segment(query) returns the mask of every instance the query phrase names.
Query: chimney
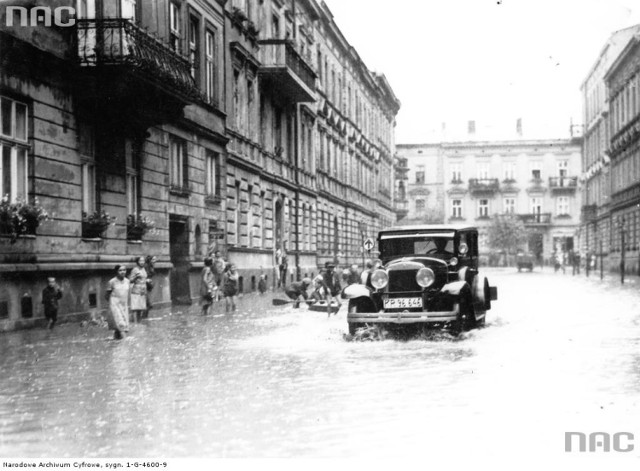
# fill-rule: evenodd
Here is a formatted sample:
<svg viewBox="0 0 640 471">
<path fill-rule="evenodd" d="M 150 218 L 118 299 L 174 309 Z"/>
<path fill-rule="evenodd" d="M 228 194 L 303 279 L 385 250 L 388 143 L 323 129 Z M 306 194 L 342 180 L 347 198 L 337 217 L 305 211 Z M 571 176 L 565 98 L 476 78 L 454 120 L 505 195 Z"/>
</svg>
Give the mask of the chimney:
<svg viewBox="0 0 640 471">
<path fill-rule="evenodd" d="M 516 132 L 518 137 L 522 137 L 522 118 L 518 118 L 516 124 Z"/>
</svg>

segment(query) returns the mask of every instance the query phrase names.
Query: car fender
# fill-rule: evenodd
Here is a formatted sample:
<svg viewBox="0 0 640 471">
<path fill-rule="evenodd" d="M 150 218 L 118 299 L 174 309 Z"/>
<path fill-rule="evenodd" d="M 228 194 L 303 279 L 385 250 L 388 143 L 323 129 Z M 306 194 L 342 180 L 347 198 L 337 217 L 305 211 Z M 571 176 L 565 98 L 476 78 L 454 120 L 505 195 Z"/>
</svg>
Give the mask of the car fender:
<svg viewBox="0 0 640 471">
<path fill-rule="evenodd" d="M 470 285 L 465 281 L 457 281 L 446 284 L 442 287 L 441 292 L 447 294 L 454 296 L 460 296 L 463 290 L 468 290 Z"/>
<path fill-rule="evenodd" d="M 354 299 L 362 297 L 370 298 L 371 292 L 369 288 L 362 284 L 353 284 L 344 288 L 342 292 L 342 299 Z"/>
</svg>

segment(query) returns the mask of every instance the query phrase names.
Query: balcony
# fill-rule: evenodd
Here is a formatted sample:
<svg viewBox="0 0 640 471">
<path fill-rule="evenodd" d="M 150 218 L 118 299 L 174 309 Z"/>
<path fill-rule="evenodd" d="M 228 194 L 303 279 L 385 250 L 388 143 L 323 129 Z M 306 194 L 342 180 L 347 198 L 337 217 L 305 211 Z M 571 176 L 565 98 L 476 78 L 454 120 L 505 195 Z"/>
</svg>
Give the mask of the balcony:
<svg viewBox="0 0 640 471">
<path fill-rule="evenodd" d="M 484 179 L 469 179 L 469 191 L 473 196 L 478 195 L 491 195 L 499 191 L 499 180 L 495 178 L 488 178 Z"/>
<path fill-rule="evenodd" d="M 279 39 L 259 40 L 260 50 L 260 65 L 259 73 L 268 84 L 267 86 L 273 90 L 277 90 L 294 102 L 316 102 L 315 87 L 316 74 L 295 49 L 291 41 Z"/>
<path fill-rule="evenodd" d="M 590 205 L 583 205 L 581 209 L 581 220 L 586 223 L 591 222 L 595 222 L 597 218 L 597 207 L 594 203 Z"/>
<path fill-rule="evenodd" d="M 578 177 L 569 177 L 566 176 L 562 177 L 549 177 L 549 186 L 550 190 L 554 193 L 573 193 L 577 190 L 578 182 Z"/>
<path fill-rule="evenodd" d="M 519 219 L 523 222 L 525 226 L 547 226 L 551 224 L 551 217 L 552 217 L 551 213 L 534 213 L 530 214 L 518 214 Z"/>
<path fill-rule="evenodd" d="M 93 107 L 93 111 L 99 111 L 121 116 L 129 116 L 122 113 L 143 114 L 148 117 L 152 116 L 151 121 L 162 122 L 182 113 L 182 109 L 187 105 L 201 98 L 195 82 L 190 73 L 190 65 L 187 59 L 175 52 L 168 46 L 153 37 L 127 19 L 110 18 L 108 19 L 85 19 L 77 20 L 77 61 L 81 67 L 76 86 L 81 101 Z"/>
<path fill-rule="evenodd" d="M 396 214 L 397 220 L 399 220 L 407 216 L 409 210 L 408 207 L 409 202 L 405 199 L 397 198 L 397 196 L 394 200 L 394 210 Z"/>
</svg>

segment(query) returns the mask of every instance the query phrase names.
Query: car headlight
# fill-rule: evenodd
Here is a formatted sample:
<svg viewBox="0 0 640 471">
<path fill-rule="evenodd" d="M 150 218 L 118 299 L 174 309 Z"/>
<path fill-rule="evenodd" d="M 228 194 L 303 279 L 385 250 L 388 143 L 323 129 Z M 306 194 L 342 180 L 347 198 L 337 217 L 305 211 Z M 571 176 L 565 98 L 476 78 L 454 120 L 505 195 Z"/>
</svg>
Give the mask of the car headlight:
<svg viewBox="0 0 640 471">
<path fill-rule="evenodd" d="M 416 281 L 421 287 L 425 288 L 431 286 L 435 281 L 435 275 L 432 269 L 428 268 L 421 268 L 416 275 Z"/>
<path fill-rule="evenodd" d="M 449 261 L 449 265 L 455 267 L 458 263 L 458 259 L 456 257 L 452 257 Z"/>
<path fill-rule="evenodd" d="M 379 290 L 387 286 L 389 280 L 387 272 L 383 270 L 378 269 L 373 272 L 371 276 L 371 283 L 373 287 Z"/>
</svg>

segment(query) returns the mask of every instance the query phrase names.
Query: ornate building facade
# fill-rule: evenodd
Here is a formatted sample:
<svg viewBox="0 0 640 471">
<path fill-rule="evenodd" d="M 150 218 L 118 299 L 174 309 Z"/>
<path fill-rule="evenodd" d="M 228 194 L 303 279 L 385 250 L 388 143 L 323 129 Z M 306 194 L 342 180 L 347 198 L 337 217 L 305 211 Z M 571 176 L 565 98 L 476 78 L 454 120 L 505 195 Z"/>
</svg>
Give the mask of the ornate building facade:
<svg viewBox="0 0 640 471">
<path fill-rule="evenodd" d="M 2 154 L 2 193 L 7 196 L 5 215 L 19 202 L 37 202 L 54 217 L 14 238 L 0 213 L 0 330 L 32 325 L 42 318 L 40 294 L 48 276 L 56 276 L 65 293 L 60 309 L 62 315 L 83 317 L 104 310 L 104 289 L 116 263 L 131 265 L 138 255 L 155 255 L 158 259 L 153 300 L 157 306 L 191 302 L 199 293 L 199 276 L 205 255 L 218 249 L 240 268 L 242 292 L 252 292 L 261 273 L 274 280 L 276 249 L 288 254 L 292 278 L 316 272 L 324 260 L 357 261 L 362 236 L 392 223 L 392 162 L 395 117 L 400 105 L 384 77 L 370 72 L 339 32 L 327 7 L 314 1 L 132 0 L 36 1 L 21 10 L 0 9 L 0 119 Z M 48 11 L 61 6 L 76 10 L 74 26 L 51 26 L 46 20 Z M 34 14 L 36 22 L 29 26 L 22 20 Z"/>
</svg>

